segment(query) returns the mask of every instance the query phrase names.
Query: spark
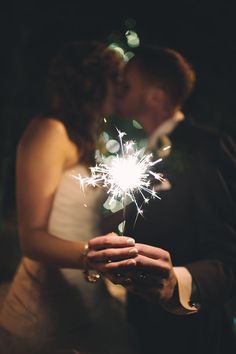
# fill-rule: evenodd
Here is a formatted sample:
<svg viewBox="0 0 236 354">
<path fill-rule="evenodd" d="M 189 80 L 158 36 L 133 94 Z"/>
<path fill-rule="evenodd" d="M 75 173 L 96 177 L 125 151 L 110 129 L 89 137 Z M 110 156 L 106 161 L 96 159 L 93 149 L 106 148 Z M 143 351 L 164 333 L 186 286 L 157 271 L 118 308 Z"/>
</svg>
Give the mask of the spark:
<svg viewBox="0 0 236 354">
<path fill-rule="evenodd" d="M 151 198 L 156 198 L 161 199 L 152 187 L 154 179 L 162 182 L 164 181 L 162 174 L 152 171 L 152 167 L 162 160 L 161 158 L 153 162 L 151 153 L 145 154 L 144 149 L 137 149 L 135 141 L 128 141 L 124 143 L 123 139 L 126 133 L 122 132 L 117 129 L 121 148 L 121 154 L 114 156 L 109 160 L 109 164 L 107 164 L 104 158 L 95 167 L 90 167 L 91 174 L 89 177 L 73 176 L 80 181 L 83 190 L 84 192 L 84 186 L 101 186 L 106 188 L 110 197 L 110 204 L 114 201 L 121 201 L 125 209 L 128 199 L 135 203 L 138 214 L 143 214 L 142 205 L 148 203 Z M 142 202 L 138 204 L 137 195 L 141 195 Z"/>
</svg>

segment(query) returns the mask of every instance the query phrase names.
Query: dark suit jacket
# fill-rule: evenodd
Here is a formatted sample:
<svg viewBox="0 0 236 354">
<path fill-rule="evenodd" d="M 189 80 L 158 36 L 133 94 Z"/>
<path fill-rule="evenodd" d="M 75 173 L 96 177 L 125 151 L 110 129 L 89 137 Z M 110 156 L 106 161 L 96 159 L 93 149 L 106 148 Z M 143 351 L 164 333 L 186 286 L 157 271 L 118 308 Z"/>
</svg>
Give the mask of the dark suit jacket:
<svg viewBox="0 0 236 354">
<path fill-rule="evenodd" d="M 148 354 L 160 353 L 167 354 L 172 353 L 179 354 L 192 353 L 221 354 L 236 353 L 233 343 L 232 323 L 228 321 L 224 307 L 227 302 L 235 293 L 236 268 L 236 151 L 233 142 L 226 136 L 222 136 L 184 121 L 175 130 L 170 136 L 172 147 L 170 155 L 157 165 L 158 172 L 162 172 L 172 185 L 171 190 L 160 192 L 161 200 L 153 199 L 145 206 L 143 217 L 139 216 L 135 225 L 136 210 L 132 211 L 127 223 L 125 234 L 134 237 L 136 241 L 156 246 L 167 250 L 170 254 L 174 266 L 184 266 L 188 268 L 199 290 L 202 308 L 197 314 L 187 315 L 174 315 L 169 313 L 160 306 L 151 304 L 130 293 L 128 297 L 128 317 L 137 329 L 143 353 Z"/>
</svg>

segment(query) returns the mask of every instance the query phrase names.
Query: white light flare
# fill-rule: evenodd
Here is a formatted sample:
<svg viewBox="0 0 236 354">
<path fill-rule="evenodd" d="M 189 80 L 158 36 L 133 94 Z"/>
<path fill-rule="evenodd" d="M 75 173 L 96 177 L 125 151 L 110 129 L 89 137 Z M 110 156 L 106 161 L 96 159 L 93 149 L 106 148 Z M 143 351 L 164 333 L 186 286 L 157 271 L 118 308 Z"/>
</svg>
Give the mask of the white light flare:
<svg viewBox="0 0 236 354">
<path fill-rule="evenodd" d="M 90 167 L 91 173 L 90 177 L 73 176 L 80 181 L 81 187 L 84 191 L 84 186 L 101 186 L 106 188 L 107 192 L 110 196 L 110 203 L 117 201 L 121 201 L 124 209 L 128 200 L 129 199 L 135 203 L 138 214 L 143 214 L 142 205 L 149 202 L 150 198 L 160 198 L 152 186 L 153 184 L 153 180 L 164 181 L 164 179 L 160 173 L 151 171 L 153 166 L 163 160 L 160 159 L 153 161 L 151 153 L 147 154 L 144 153 L 144 149 L 137 149 L 135 141 L 128 141 L 124 143 L 122 139 L 127 134 L 118 130 L 118 134 L 121 148 L 121 155 L 112 156 L 109 165 L 105 163 L 105 159 L 94 167 Z M 136 198 L 138 194 L 142 196 L 142 201 L 139 206 Z"/>
</svg>

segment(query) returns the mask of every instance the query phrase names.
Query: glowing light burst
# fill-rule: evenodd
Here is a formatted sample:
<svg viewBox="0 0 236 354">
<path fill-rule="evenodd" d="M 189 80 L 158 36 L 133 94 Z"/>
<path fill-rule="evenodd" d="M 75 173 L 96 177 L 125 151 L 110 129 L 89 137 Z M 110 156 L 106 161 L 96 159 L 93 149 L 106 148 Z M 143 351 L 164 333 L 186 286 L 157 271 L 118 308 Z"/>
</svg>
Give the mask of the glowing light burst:
<svg viewBox="0 0 236 354">
<path fill-rule="evenodd" d="M 75 176 L 80 182 L 84 191 L 84 186 L 101 186 L 107 188 L 107 193 L 111 196 L 110 203 L 118 200 L 122 202 L 124 209 L 128 200 L 129 199 L 135 203 L 138 214 L 143 214 L 142 207 L 143 203 L 147 203 L 152 198 L 160 198 L 151 183 L 152 180 L 164 181 L 162 175 L 151 170 L 153 166 L 162 160 L 161 158 L 155 161 L 152 160 L 152 153 L 145 154 L 143 149 L 137 150 L 135 141 L 128 141 L 123 144 L 123 137 L 127 134 L 118 130 L 121 149 L 121 154 L 112 157 L 110 161 L 109 165 L 102 161 L 94 167 L 90 167 L 91 172 L 91 176 L 87 177 Z M 139 206 L 136 197 L 138 192 L 141 195 L 143 200 Z"/>
</svg>

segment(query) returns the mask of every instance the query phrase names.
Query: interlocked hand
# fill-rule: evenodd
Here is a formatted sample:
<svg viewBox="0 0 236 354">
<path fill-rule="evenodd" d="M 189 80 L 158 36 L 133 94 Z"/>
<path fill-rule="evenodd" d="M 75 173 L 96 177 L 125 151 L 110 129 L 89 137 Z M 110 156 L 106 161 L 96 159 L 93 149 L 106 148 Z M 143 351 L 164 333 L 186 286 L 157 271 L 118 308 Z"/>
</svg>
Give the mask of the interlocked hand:
<svg viewBox="0 0 236 354">
<path fill-rule="evenodd" d="M 157 302 L 164 303 L 172 298 L 177 283 L 177 279 L 173 269 L 170 254 L 166 251 L 162 249 L 143 244 L 136 243 L 135 247 L 138 251 L 138 256 L 135 258 L 136 266 L 127 272 L 122 272 L 122 269 L 117 269 L 116 273 L 111 274 L 108 278 L 117 284 L 121 284 L 128 290 L 142 297 L 151 302 Z"/>
</svg>

